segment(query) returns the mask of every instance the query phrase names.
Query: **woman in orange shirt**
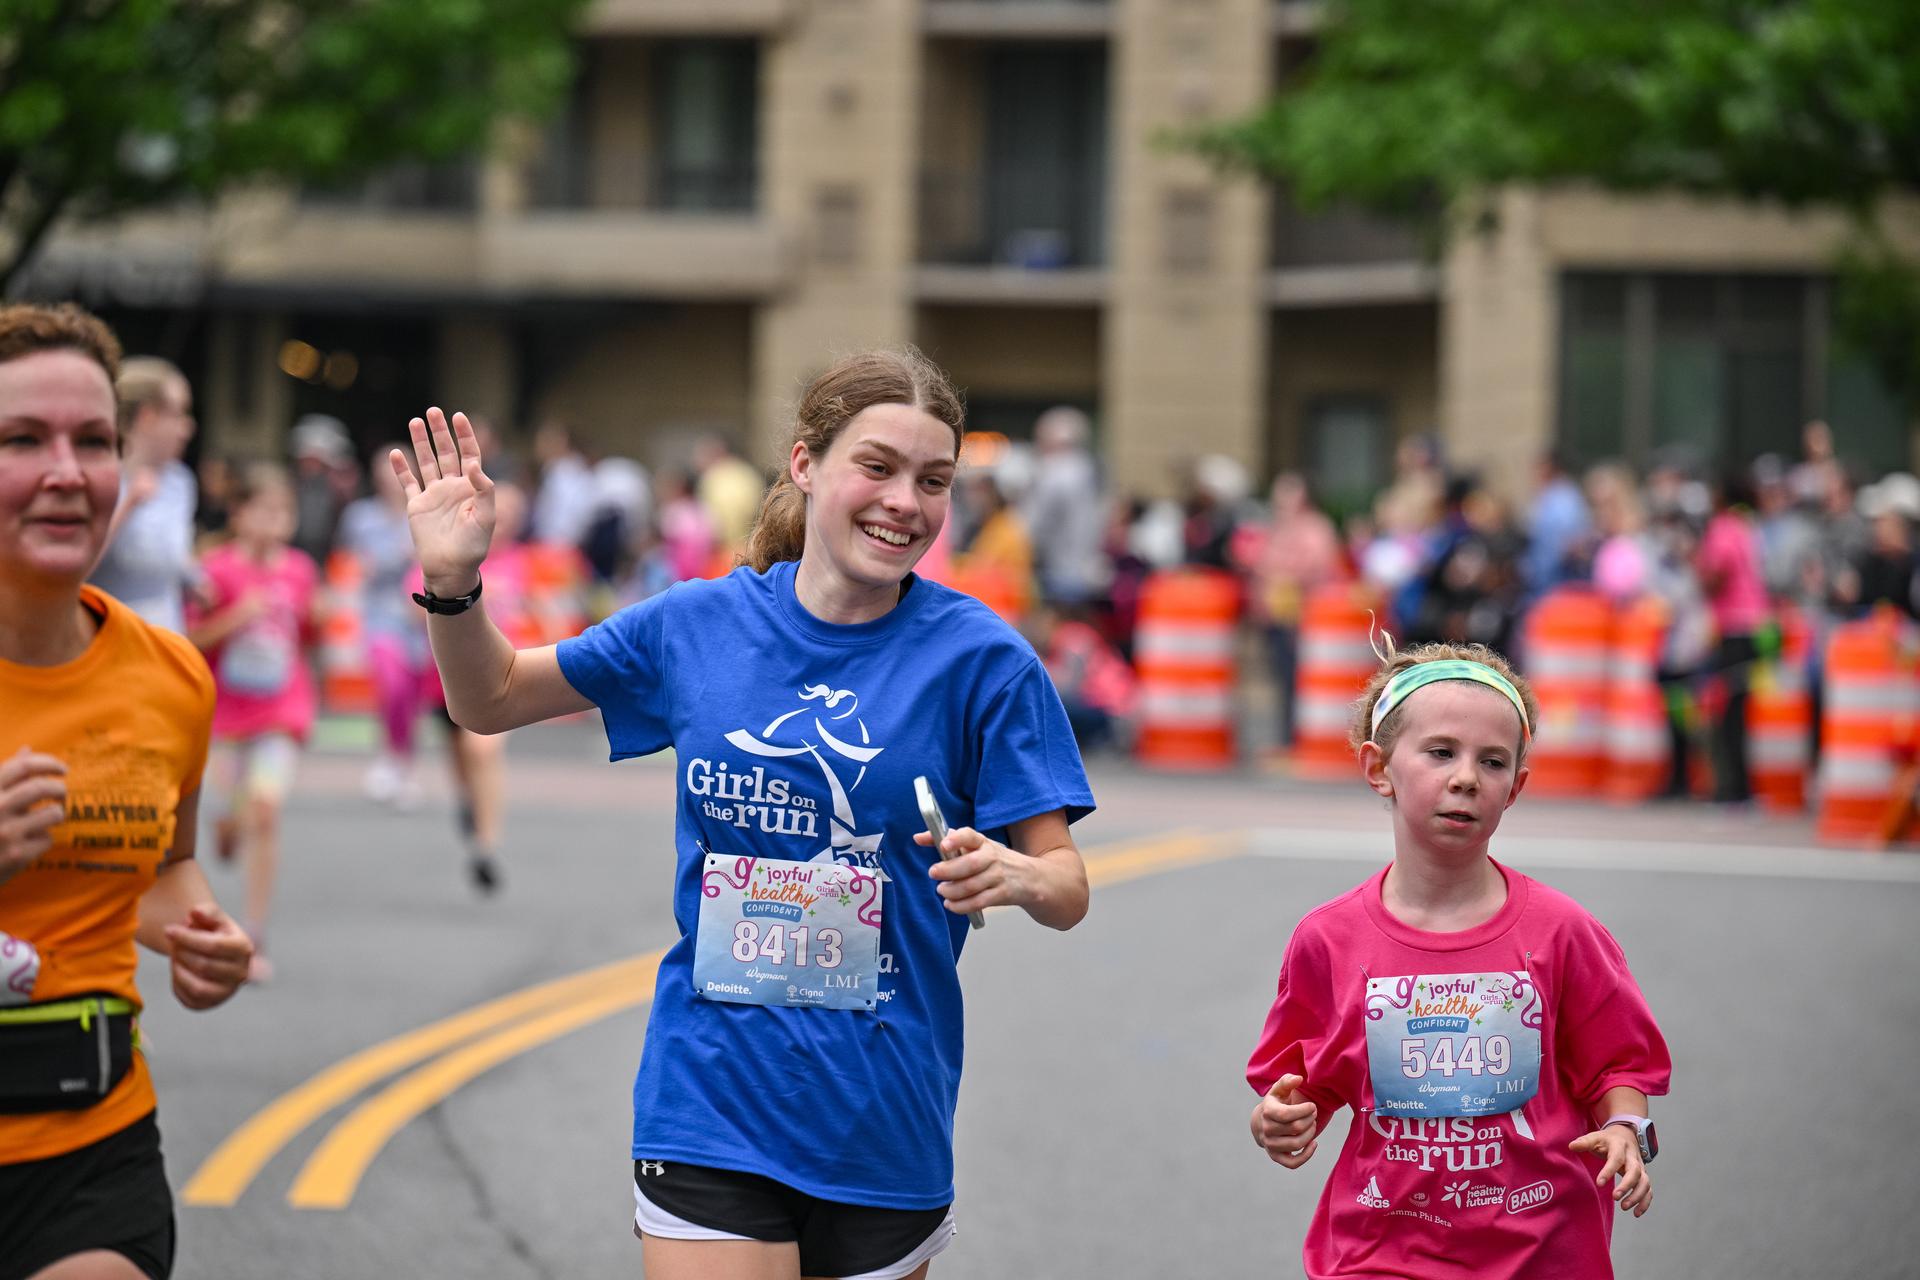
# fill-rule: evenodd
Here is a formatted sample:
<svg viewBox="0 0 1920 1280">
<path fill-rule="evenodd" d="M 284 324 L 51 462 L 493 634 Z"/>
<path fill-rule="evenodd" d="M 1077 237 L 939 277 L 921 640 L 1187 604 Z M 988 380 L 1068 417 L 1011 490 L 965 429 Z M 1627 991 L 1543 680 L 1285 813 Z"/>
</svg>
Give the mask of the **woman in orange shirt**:
<svg viewBox="0 0 1920 1280">
<path fill-rule="evenodd" d="M 253 946 L 220 908 L 193 858 L 199 789 L 210 731 L 214 687 L 205 662 L 181 635 L 153 626 L 84 580 L 103 549 L 121 482 L 114 380 L 120 346 L 103 323 L 74 307 L 0 307 L 0 739 L 0 1280 L 158 1280 L 172 1269 L 174 1227 L 149 1074 L 138 1044 L 135 940 L 170 958 L 173 993 L 189 1009 L 224 1003 L 244 981 Z"/>
</svg>

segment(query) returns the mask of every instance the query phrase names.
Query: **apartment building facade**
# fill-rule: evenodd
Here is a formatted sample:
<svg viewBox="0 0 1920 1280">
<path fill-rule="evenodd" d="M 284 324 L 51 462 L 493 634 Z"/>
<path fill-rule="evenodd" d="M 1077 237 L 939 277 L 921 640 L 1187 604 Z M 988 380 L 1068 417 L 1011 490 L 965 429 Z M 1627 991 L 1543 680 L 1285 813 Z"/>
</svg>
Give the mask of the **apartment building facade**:
<svg viewBox="0 0 1920 1280">
<path fill-rule="evenodd" d="M 1830 343 L 1828 266 L 1844 229 L 1838 218 L 1571 192 L 1502 196 L 1498 229 L 1464 239 L 1436 263 L 1408 231 L 1342 212 L 1305 215 L 1259 183 L 1220 175 L 1167 140 L 1177 129 L 1253 109 L 1312 55 L 1316 17 L 1300 0 L 602 0 L 583 26 L 575 88 L 555 122 L 510 133 L 484 162 L 391 174 L 350 192 L 236 194 L 207 214 L 165 214 L 60 234 L 27 281 L 33 292 L 81 297 L 111 314 L 135 347 L 175 352 L 198 376 L 206 435 L 221 450 L 272 452 L 298 412 L 332 411 L 371 449 L 427 402 L 468 408 L 518 431 L 557 415 L 594 448 L 672 463 L 704 432 L 722 431 L 770 465 L 792 395 L 838 351 L 917 341 L 967 388 L 975 425 L 1020 437 L 1048 404 L 1085 406 L 1115 485 L 1144 495 L 1178 491 L 1195 454 L 1225 452 L 1259 475 L 1298 466 L 1332 493 L 1359 495 L 1385 480 L 1395 439 L 1438 430 L 1452 458 L 1520 496 L 1533 456 L 1557 442 L 1581 458 L 1647 456 L 1679 442 L 1718 462 L 1791 447 L 1805 418 L 1831 417 L 1847 450 L 1874 468 L 1913 465 L 1913 435 L 1893 402 Z"/>
</svg>

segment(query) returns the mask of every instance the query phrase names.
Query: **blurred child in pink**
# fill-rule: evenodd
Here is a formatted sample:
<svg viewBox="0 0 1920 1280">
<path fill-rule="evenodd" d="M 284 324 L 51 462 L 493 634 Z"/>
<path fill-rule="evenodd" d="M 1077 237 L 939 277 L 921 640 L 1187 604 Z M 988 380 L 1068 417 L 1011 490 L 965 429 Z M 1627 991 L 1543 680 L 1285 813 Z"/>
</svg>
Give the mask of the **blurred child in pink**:
<svg viewBox="0 0 1920 1280">
<path fill-rule="evenodd" d="M 311 730 L 318 702 L 306 657 L 316 638 L 317 567 L 309 556 L 290 545 L 296 514 L 294 490 L 288 472 L 275 464 L 256 464 L 244 470 L 235 489 L 231 516 L 232 540 L 208 553 L 202 564 L 205 592 L 188 613 L 188 637 L 206 653 L 215 677 L 217 697 L 213 721 L 215 760 L 211 773 L 225 803 L 216 824 L 221 859 L 243 853 L 246 882 L 246 928 L 256 942 L 250 978 L 258 983 L 272 976 L 266 953 L 267 926 L 279 855 L 281 810 L 292 783 L 299 753 Z"/>
</svg>

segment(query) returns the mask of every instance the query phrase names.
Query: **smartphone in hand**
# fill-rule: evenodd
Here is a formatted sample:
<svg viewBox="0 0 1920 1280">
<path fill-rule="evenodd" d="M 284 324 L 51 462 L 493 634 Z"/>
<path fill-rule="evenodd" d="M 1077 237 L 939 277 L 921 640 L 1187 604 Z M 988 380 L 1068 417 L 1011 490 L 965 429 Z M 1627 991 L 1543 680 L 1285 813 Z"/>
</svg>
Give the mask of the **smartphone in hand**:
<svg viewBox="0 0 1920 1280">
<path fill-rule="evenodd" d="M 952 857 L 940 847 L 949 830 L 926 776 L 917 776 L 914 781 L 916 797 L 926 828 L 933 838 L 935 852 L 944 860 Z M 967 914 L 973 929 L 983 929 L 985 925 L 983 912 L 975 911 Z"/>
</svg>

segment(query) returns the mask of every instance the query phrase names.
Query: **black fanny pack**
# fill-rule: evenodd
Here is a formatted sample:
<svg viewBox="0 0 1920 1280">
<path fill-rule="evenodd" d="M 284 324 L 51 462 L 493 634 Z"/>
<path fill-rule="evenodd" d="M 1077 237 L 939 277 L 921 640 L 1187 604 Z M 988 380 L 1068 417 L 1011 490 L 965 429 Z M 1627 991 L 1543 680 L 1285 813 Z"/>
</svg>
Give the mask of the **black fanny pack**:
<svg viewBox="0 0 1920 1280">
<path fill-rule="evenodd" d="M 100 1102 L 129 1073 L 137 1040 L 134 1005 L 126 999 L 104 995 L 87 996 L 0 1009 L 0 1115 L 84 1109 Z"/>
</svg>

